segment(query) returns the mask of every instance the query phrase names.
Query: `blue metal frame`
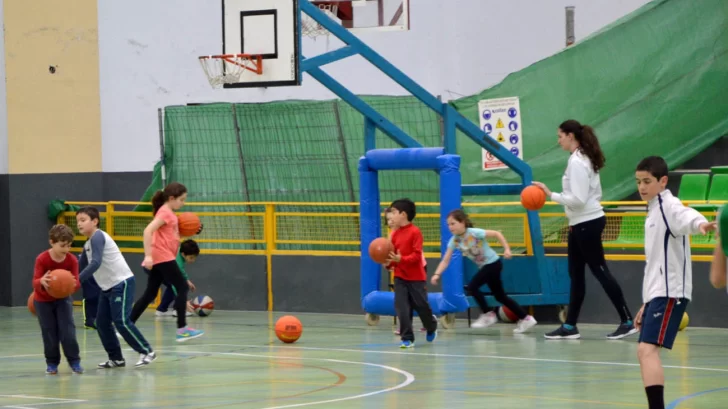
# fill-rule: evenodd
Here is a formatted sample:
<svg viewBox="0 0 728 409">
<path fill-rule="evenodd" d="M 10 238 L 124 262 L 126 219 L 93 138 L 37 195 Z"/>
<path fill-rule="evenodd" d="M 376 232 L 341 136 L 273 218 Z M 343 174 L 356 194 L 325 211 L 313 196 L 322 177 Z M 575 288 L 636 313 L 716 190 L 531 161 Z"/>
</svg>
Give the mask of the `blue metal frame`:
<svg viewBox="0 0 728 409">
<path fill-rule="evenodd" d="M 331 19 L 308 0 L 297 0 L 300 10 L 297 17 L 298 43 L 301 51 L 301 38 L 300 13 L 304 12 L 344 43 L 344 47 L 307 59 L 299 52 L 301 73 L 306 72 L 362 114 L 365 118 L 365 150 L 369 151 L 375 148 L 375 128 L 379 129 L 389 136 L 404 148 L 414 148 L 423 146 L 381 115 L 369 105 L 321 70 L 321 66 L 355 55 L 359 55 L 371 63 L 423 103 L 442 117 L 444 124 L 444 149 L 447 154 L 457 154 L 456 130 L 460 130 L 478 145 L 491 153 L 521 177 L 522 184 L 500 185 L 462 185 L 462 195 L 513 195 L 520 194 L 521 190 L 533 182 L 531 167 L 508 150 L 472 122 L 460 114 L 450 105 L 442 102 L 343 27 Z M 551 282 L 544 250 L 539 215 L 534 211 L 527 211 L 527 217 L 532 243 L 532 248 L 542 285 L 542 297 L 551 297 Z"/>
</svg>

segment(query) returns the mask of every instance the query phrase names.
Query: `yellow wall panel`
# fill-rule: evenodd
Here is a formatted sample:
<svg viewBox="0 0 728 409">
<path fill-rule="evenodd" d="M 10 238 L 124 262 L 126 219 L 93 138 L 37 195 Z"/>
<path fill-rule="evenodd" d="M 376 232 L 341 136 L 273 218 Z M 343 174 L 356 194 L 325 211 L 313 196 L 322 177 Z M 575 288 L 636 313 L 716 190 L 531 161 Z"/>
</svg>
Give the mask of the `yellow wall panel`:
<svg viewBox="0 0 728 409">
<path fill-rule="evenodd" d="M 5 50 L 8 127 L 8 158 L 10 174 L 102 172 L 98 44 L 97 0 L 58 1 L 54 0 L 4 0 Z M 55 67 L 55 73 L 50 73 L 50 66 Z"/>
</svg>

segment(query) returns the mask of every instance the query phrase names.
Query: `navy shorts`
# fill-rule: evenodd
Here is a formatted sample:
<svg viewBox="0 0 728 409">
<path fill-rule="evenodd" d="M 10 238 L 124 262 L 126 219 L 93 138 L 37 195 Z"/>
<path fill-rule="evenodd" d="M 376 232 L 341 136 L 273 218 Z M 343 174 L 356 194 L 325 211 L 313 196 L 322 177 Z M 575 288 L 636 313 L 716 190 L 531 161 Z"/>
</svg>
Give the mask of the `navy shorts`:
<svg viewBox="0 0 728 409">
<path fill-rule="evenodd" d="M 642 325 L 639 338 L 639 342 L 653 344 L 668 349 L 672 349 L 673 344 L 679 330 L 680 323 L 689 301 L 684 298 L 677 299 L 677 298 L 658 297 L 653 299 L 645 305 L 642 317 Z"/>
</svg>

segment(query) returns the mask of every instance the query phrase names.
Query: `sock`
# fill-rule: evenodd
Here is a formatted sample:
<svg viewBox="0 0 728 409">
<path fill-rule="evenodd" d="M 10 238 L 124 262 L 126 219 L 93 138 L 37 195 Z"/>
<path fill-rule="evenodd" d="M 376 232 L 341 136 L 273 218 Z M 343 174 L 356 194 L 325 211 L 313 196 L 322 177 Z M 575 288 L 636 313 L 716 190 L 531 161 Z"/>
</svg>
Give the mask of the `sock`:
<svg viewBox="0 0 728 409">
<path fill-rule="evenodd" d="M 649 409 L 665 409 L 664 400 L 664 385 L 653 385 L 651 386 L 645 387 L 648 403 Z"/>
<path fill-rule="evenodd" d="M 573 330 L 575 326 L 567 324 L 563 324 L 563 327 L 568 330 Z"/>
</svg>

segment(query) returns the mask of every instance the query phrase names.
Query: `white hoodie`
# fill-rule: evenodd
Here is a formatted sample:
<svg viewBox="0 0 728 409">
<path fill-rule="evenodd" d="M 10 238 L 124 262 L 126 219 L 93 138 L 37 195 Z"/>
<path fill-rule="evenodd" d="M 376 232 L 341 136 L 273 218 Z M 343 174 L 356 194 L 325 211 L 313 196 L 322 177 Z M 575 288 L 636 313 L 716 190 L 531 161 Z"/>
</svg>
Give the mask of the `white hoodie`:
<svg viewBox="0 0 728 409">
<path fill-rule="evenodd" d="M 596 219 L 605 215 L 600 202 L 602 193 L 599 173 L 595 172 L 589 158 L 578 149 L 570 155 L 566 170 L 562 178 L 562 193 L 552 192 L 551 199 L 565 207 L 565 212 L 570 226 Z"/>
<path fill-rule="evenodd" d="M 674 197 L 669 190 L 664 190 L 648 202 L 648 213 L 645 223 L 645 247 L 646 263 L 643 284 L 643 302 L 646 303 L 657 297 L 682 298 L 691 299 L 692 291 L 692 267 L 689 235 L 700 234 L 699 226 L 709 221 L 695 209 L 684 206 L 678 198 Z"/>
</svg>

